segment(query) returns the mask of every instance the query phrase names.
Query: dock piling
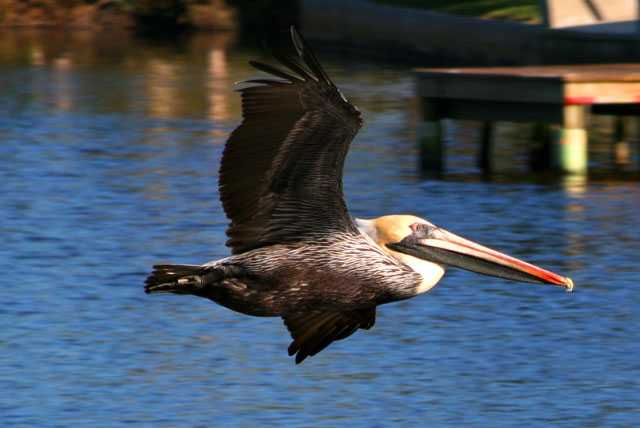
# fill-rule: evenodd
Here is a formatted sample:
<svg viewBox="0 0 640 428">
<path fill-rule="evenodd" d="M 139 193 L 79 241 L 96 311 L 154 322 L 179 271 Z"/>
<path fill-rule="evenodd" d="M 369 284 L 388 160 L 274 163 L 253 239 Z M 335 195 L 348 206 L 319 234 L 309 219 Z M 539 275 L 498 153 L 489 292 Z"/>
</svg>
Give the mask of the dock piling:
<svg viewBox="0 0 640 428">
<path fill-rule="evenodd" d="M 422 120 L 419 126 L 418 133 L 420 148 L 420 162 L 422 170 L 427 171 L 441 171 L 443 168 L 444 151 L 443 146 L 443 133 L 437 100 L 429 99 L 422 99 Z"/>
<path fill-rule="evenodd" d="M 565 173 L 574 174 L 584 174 L 587 170 L 587 132 L 585 128 L 587 110 L 589 106 L 581 105 L 565 105 L 563 108 L 563 124 L 552 133 L 556 156 L 556 166 Z"/>
<path fill-rule="evenodd" d="M 630 150 L 629 143 L 627 140 L 627 130 L 629 119 L 627 116 L 615 116 L 615 129 L 613 147 L 613 161 L 616 166 L 623 166 L 630 163 Z"/>
<path fill-rule="evenodd" d="M 478 160 L 478 167 L 486 174 L 491 172 L 492 162 L 491 164 L 492 144 L 493 126 L 493 122 L 487 122 L 483 122 L 480 139 L 481 139 L 481 143 L 480 152 Z"/>
<path fill-rule="evenodd" d="M 532 171 L 538 171 L 550 168 L 552 164 L 552 141 L 550 124 L 534 123 L 531 139 L 531 144 L 529 150 L 529 169 Z"/>
</svg>

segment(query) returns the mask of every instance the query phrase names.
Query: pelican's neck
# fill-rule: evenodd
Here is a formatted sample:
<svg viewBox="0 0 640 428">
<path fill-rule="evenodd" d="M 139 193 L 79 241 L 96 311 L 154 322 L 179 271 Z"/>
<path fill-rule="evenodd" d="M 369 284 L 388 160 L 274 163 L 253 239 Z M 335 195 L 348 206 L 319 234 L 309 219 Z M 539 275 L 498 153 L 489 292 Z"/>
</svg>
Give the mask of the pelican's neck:
<svg viewBox="0 0 640 428">
<path fill-rule="evenodd" d="M 375 225 L 373 220 L 369 220 L 365 219 L 355 218 L 354 221 L 356 226 L 361 233 L 372 240 L 377 243 L 378 236 L 377 229 Z"/>
<path fill-rule="evenodd" d="M 355 223 L 360 232 L 367 238 L 380 248 L 383 252 L 399 262 L 403 264 L 422 276 L 422 281 L 415 290 L 415 294 L 421 294 L 433 288 L 439 281 L 445 273 L 445 269 L 443 265 L 391 250 L 384 244 L 389 244 L 385 238 L 390 235 L 381 232 L 375 219 L 369 220 L 356 218 Z"/>
</svg>

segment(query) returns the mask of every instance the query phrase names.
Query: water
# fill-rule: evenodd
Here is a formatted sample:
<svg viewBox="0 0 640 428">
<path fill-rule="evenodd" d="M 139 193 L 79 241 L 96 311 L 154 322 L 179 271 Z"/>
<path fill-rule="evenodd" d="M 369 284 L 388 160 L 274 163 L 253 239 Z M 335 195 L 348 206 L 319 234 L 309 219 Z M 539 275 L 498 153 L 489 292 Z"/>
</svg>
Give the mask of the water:
<svg viewBox="0 0 640 428">
<path fill-rule="evenodd" d="M 515 283 L 451 269 L 436 289 L 416 299 L 380 307 L 376 327 L 337 343 L 297 367 L 285 353 L 290 339 L 280 319 L 249 318 L 191 296 L 146 296 L 141 285 L 152 263 L 199 263 L 223 257 L 226 221 L 217 199 L 217 170 L 224 141 L 239 119 L 239 97 L 231 91 L 234 82 L 254 75 L 245 62 L 262 54 L 256 50 L 235 47 L 232 36 L 200 35 L 175 42 L 148 42 L 120 35 L 5 33 L 0 38 L 0 139 L 2 146 L 0 169 L 0 268 L 3 273 L 0 312 L 0 425 L 5 426 L 79 427 L 94 426 L 350 426 L 636 426 L 640 417 L 640 292 L 640 187 L 637 181 L 621 181 L 614 174 L 602 179 L 547 182 L 524 175 L 501 175 L 482 182 L 472 165 L 471 130 L 452 124 L 450 169 L 444 179 L 424 179 L 416 169 L 415 122 L 417 115 L 408 71 L 322 55 L 329 73 L 364 113 L 368 123 L 353 144 L 345 170 L 345 193 L 353 215 L 367 218 L 389 213 L 413 212 L 457 233 L 574 278 L 577 290 L 568 294 L 559 287 Z"/>
</svg>

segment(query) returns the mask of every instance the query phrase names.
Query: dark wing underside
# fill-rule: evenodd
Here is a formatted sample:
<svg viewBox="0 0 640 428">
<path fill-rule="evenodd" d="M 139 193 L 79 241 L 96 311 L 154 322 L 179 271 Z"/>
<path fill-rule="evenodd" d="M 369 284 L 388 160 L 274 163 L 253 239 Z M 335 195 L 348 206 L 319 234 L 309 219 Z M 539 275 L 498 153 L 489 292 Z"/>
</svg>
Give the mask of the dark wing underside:
<svg viewBox="0 0 640 428">
<path fill-rule="evenodd" d="M 296 354 L 296 365 L 308 357 L 316 355 L 334 341 L 346 338 L 360 328 L 367 329 L 371 328 L 375 323 L 376 309 L 374 307 L 355 311 L 329 311 L 325 312 L 317 311 L 308 312 L 303 314 L 290 314 L 283 317 L 284 322 L 294 340 L 288 348 L 289 355 Z"/>
<path fill-rule="evenodd" d="M 293 27 L 291 31 L 295 54 L 291 55 L 272 47 L 267 47 L 287 70 L 252 61 L 253 66 L 281 79 L 259 79 L 247 81 L 260 85 L 241 89 L 242 99 L 243 122 L 231 135 L 225 147 L 220 168 L 219 183 L 222 205 L 230 221 L 227 244 L 235 254 L 274 243 L 289 242 L 340 231 L 349 231 L 356 233 L 344 201 L 342 189 L 342 173 L 344 161 L 349 145 L 362 123 L 359 111 L 347 102 L 327 76 L 307 45 Z"/>
</svg>

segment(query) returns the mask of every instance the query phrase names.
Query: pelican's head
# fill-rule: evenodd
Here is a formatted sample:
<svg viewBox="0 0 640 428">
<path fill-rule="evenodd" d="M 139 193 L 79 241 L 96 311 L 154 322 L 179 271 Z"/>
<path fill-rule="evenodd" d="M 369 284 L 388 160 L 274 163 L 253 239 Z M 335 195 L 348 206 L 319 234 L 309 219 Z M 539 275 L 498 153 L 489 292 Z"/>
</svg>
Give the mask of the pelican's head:
<svg viewBox="0 0 640 428">
<path fill-rule="evenodd" d="M 388 254 L 423 275 L 425 279 L 421 291 L 426 291 L 437 283 L 444 273 L 444 265 L 457 267 L 478 273 L 522 282 L 543 283 L 563 286 L 570 292 L 573 288 L 572 280 L 510 256 L 480 245 L 440 228 L 421 218 L 409 215 L 390 215 L 371 220 L 356 219 L 357 225 L 361 232 L 367 235 Z"/>
</svg>

